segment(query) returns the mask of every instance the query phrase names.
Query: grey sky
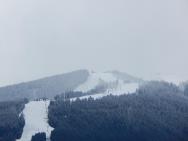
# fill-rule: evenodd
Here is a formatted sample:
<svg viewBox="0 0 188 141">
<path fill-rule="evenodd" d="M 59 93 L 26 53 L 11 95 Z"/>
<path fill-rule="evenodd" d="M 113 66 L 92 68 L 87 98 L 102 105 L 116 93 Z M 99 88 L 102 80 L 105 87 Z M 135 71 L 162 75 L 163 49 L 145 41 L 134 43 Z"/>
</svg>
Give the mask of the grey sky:
<svg viewBox="0 0 188 141">
<path fill-rule="evenodd" d="M 188 0 L 91 0 L 15 0 L 0 0 L 0 86 L 34 79 L 50 75 L 66 72 L 77 69 L 88 68 L 98 71 L 102 71 L 115 69 L 139 76 L 144 76 L 150 73 L 165 73 L 188 74 Z"/>
</svg>

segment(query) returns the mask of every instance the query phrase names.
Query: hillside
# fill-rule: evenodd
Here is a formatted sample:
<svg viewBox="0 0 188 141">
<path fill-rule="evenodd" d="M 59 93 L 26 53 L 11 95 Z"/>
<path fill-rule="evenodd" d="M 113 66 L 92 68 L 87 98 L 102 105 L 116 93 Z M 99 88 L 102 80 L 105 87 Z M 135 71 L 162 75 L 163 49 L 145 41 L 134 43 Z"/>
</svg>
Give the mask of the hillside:
<svg viewBox="0 0 188 141">
<path fill-rule="evenodd" d="M 138 87 L 139 83 L 143 82 L 142 81 L 142 80 L 124 73 L 118 72 L 119 71 L 103 72 L 102 73 L 96 72 L 91 72 L 87 70 L 77 70 L 79 71 L 75 71 L 68 73 L 45 78 L 37 80 L 10 86 L 0 88 L 0 101 L 14 100 L 28 98 L 26 99 L 32 100 L 40 98 L 45 98 L 52 99 L 57 95 L 70 91 L 81 92 L 93 94 L 103 93 L 105 94 L 110 93 L 119 94 L 123 94 L 129 92 L 135 91 Z M 128 90 L 131 89 L 131 91 Z"/>
<path fill-rule="evenodd" d="M 41 79 L 29 82 L 19 84 L 5 87 L 0 88 L 0 101 L 5 101 L 10 100 L 21 99 L 26 98 L 31 100 L 34 99 L 46 97 L 47 98 L 53 98 L 54 96 L 66 91 L 70 91 L 75 89 L 77 86 L 86 81 L 89 74 L 87 70 L 79 70 L 77 71 L 76 71 L 60 75 L 58 75 Z"/>
<path fill-rule="evenodd" d="M 0 141 L 15 141 L 17 139 L 21 137 L 24 125 L 25 125 L 24 117 L 22 113 L 21 115 L 23 108 L 24 110 L 24 106 L 27 101 L 10 101 L 8 102 L 0 102 Z"/>
</svg>

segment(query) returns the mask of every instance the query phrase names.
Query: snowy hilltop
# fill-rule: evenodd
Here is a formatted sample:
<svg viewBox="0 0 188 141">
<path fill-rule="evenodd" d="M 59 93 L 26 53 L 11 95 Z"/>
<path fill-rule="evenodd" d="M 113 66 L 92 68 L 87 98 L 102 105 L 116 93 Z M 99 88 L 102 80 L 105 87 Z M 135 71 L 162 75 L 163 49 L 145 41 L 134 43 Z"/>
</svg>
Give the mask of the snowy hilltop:
<svg viewBox="0 0 188 141">
<path fill-rule="evenodd" d="M 148 73 L 149 78 L 144 79 L 146 78 L 141 79 L 123 72 L 117 71 L 98 72 L 85 70 L 79 70 L 67 73 L 44 78 L 37 80 L 32 81 L 14 85 L 3 87 L 0 88 L 0 101 L 5 101 L 22 99 L 25 98 L 29 100 L 33 100 L 43 98 L 53 99 L 56 95 L 59 95 L 66 92 L 71 92 L 69 91 L 97 94 L 109 94 L 109 93 L 117 95 L 125 94 L 134 92 L 139 86 L 140 85 L 146 81 L 151 80 L 162 80 L 173 83 L 178 84 L 186 80 L 186 77 L 179 77 L 175 75 L 168 75 L 170 74 L 162 75 L 163 74 L 157 75 L 151 75 L 151 77 Z"/>
</svg>

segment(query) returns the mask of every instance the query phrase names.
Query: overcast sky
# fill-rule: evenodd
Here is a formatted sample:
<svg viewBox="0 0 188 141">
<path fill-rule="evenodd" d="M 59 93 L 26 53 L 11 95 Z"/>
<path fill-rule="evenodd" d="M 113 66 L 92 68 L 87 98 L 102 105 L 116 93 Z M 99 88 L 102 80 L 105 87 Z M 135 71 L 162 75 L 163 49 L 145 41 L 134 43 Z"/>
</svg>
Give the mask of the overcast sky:
<svg viewBox="0 0 188 141">
<path fill-rule="evenodd" d="M 188 0 L 65 0 L 0 0 L 0 86 L 36 79 L 42 77 L 66 72 L 78 69 L 86 68 L 98 71 L 114 70 L 115 69 L 139 76 L 145 76 L 150 73 L 159 73 L 188 74 Z"/>
</svg>

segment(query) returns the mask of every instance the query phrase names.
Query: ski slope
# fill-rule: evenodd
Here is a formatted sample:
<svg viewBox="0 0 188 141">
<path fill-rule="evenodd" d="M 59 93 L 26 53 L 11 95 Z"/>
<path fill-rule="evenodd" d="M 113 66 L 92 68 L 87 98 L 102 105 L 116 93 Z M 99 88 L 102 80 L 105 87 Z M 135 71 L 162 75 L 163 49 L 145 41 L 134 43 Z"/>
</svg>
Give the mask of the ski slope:
<svg viewBox="0 0 188 141">
<path fill-rule="evenodd" d="M 135 82 L 136 83 L 130 82 L 132 83 L 126 83 L 121 79 L 116 77 L 113 73 L 109 72 L 99 73 L 94 72 L 90 72 L 90 74 L 86 82 L 77 87 L 74 91 L 79 91 L 85 93 L 86 93 L 91 90 L 95 89 L 96 87 L 101 85 L 103 83 L 107 84 L 108 87 L 107 87 L 105 92 L 101 93 L 99 93 L 92 95 L 80 97 L 81 99 L 83 98 L 87 98 L 91 96 L 91 97 L 96 98 L 100 98 L 102 97 L 110 94 L 115 95 L 119 95 L 131 93 L 135 92 L 136 90 L 139 86 L 139 84 Z"/>
<path fill-rule="evenodd" d="M 25 125 L 23 131 L 23 133 L 21 139 L 16 140 L 19 141 L 31 141 L 32 136 L 36 134 L 37 133 L 41 132 L 45 132 L 48 139 L 50 136 L 51 132 L 53 129 L 53 128 L 49 126 L 48 121 L 48 108 L 50 101 L 32 101 L 25 105 L 25 109 L 23 111 L 25 121 Z"/>
<path fill-rule="evenodd" d="M 97 87 L 100 82 L 101 82 L 109 83 L 114 82 L 118 79 L 110 73 L 101 73 L 89 72 L 89 76 L 86 82 L 77 87 L 74 91 L 77 91 L 84 92 L 84 93 L 89 91 Z"/>
<path fill-rule="evenodd" d="M 134 82 L 128 83 L 124 83 L 123 79 L 122 79 L 118 77 L 112 72 L 89 72 L 89 76 L 87 80 L 82 84 L 77 87 L 74 91 L 79 91 L 85 93 L 91 90 L 96 88 L 98 86 L 102 84 L 102 83 L 109 84 L 110 87 L 119 87 L 119 90 L 121 86 L 122 87 L 126 88 L 125 85 L 129 84 L 133 85 L 132 83 Z"/>
<path fill-rule="evenodd" d="M 135 91 L 139 88 L 139 84 L 137 83 L 125 83 L 122 81 L 118 81 L 117 84 L 117 86 L 113 88 L 109 89 L 107 89 L 107 93 L 109 93 L 113 95 L 119 95 L 132 93 L 137 92 Z"/>
<path fill-rule="evenodd" d="M 120 82 L 122 83 L 118 84 L 116 88 L 112 88 L 108 89 L 103 93 L 94 94 L 92 95 L 88 95 L 80 97 L 79 98 L 79 99 L 83 100 L 81 99 L 87 99 L 91 97 L 95 99 L 99 99 L 105 96 L 112 95 L 121 95 L 126 94 L 133 93 L 139 88 L 139 84 L 137 83 L 126 83 Z M 71 98 L 71 101 L 75 101 L 77 98 Z"/>
</svg>

